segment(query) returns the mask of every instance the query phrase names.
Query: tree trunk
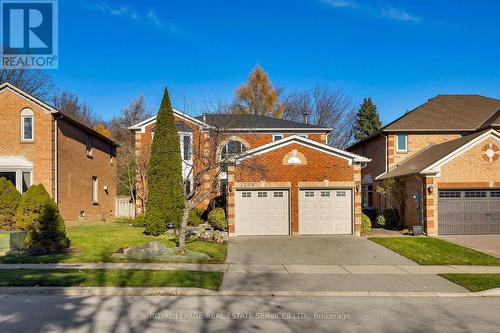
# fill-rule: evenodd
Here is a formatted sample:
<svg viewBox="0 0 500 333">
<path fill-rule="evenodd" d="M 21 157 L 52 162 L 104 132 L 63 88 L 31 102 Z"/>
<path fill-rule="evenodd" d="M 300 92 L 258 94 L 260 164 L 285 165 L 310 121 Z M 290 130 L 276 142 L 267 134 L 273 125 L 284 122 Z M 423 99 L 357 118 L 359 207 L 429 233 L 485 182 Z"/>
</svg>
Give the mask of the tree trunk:
<svg viewBox="0 0 500 333">
<path fill-rule="evenodd" d="M 186 237 L 186 231 L 187 227 L 190 208 L 190 205 L 185 205 L 184 210 L 183 208 L 182 220 L 179 233 L 179 244 L 177 250 L 177 254 L 180 255 L 184 255 L 185 251 Z"/>
</svg>

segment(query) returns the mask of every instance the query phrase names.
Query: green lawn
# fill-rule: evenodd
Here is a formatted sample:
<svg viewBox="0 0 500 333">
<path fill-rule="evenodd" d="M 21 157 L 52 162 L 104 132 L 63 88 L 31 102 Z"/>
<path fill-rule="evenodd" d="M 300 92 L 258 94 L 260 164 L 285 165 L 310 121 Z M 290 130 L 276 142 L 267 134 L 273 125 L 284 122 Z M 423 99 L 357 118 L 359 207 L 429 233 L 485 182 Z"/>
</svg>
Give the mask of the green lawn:
<svg viewBox="0 0 500 333">
<path fill-rule="evenodd" d="M 379 244 L 412 260 L 421 265 L 478 265 L 493 266 L 500 265 L 500 259 L 496 258 L 492 256 L 439 239 L 427 237 L 373 237 L 368 239 Z"/>
<path fill-rule="evenodd" d="M 222 280 L 222 273 L 216 272 L 180 271 L 136 270 L 121 270 L 117 269 L 97 270 L 56 270 L 11 269 L 7 270 L 0 270 L 0 287 L 32 287 L 36 286 L 45 287 L 192 287 L 216 290 L 218 289 Z"/>
<path fill-rule="evenodd" d="M 35 256 L 13 257 L 0 257 L 0 263 L 74 263 L 97 262 L 114 262 L 127 261 L 114 258 L 110 256 L 122 247 L 137 246 L 153 241 L 160 241 L 172 248 L 176 246 L 175 242 L 169 237 L 165 236 L 147 236 L 142 233 L 143 228 L 135 228 L 130 226 L 124 222 L 116 221 L 114 222 L 92 222 L 75 225 L 70 225 L 66 227 L 67 235 L 71 241 L 71 249 L 66 253 Z M 187 248 L 191 250 L 208 254 L 211 258 L 209 263 L 220 263 L 224 262 L 226 254 L 226 244 L 213 243 L 198 241 L 187 243 Z"/>
<path fill-rule="evenodd" d="M 500 288 L 500 274 L 441 274 L 440 276 L 444 277 L 452 282 L 464 287 L 469 290 L 474 292 L 487 290 L 496 288 Z"/>
</svg>

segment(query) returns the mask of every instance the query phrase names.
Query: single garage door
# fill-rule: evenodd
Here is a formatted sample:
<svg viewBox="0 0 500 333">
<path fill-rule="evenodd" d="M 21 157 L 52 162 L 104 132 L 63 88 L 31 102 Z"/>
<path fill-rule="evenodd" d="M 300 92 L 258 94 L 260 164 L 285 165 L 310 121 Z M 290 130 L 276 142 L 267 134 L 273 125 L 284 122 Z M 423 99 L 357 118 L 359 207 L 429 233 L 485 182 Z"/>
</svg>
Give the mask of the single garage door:
<svg viewBox="0 0 500 333">
<path fill-rule="evenodd" d="M 476 190 L 439 190 L 438 216 L 439 234 L 445 235 L 448 234 L 500 234 L 500 189 L 480 189 Z"/>
<path fill-rule="evenodd" d="M 238 190 L 235 194 L 235 231 L 237 235 L 289 235 L 289 194 L 288 190 L 263 190 Z"/>
<path fill-rule="evenodd" d="M 351 190 L 341 189 L 323 189 L 319 190 L 299 190 L 299 234 L 305 235 L 322 234 L 352 234 L 352 194 Z"/>
</svg>

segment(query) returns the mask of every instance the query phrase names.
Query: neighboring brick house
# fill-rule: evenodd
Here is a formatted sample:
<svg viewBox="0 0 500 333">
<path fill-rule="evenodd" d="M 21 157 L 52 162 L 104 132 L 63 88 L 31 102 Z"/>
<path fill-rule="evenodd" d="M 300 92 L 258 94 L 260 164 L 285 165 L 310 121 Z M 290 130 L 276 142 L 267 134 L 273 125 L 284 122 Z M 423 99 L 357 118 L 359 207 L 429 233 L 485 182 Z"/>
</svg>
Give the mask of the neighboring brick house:
<svg viewBox="0 0 500 333">
<path fill-rule="evenodd" d="M 476 95 L 439 95 L 385 126 L 380 131 L 348 148 L 352 152 L 369 158 L 373 160 L 362 170 L 363 196 L 363 209 L 375 208 L 379 213 L 388 206 L 386 201 L 375 190 L 383 179 L 396 178 L 404 182 L 405 204 L 399 208 L 403 213 L 405 226 L 422 225 L 429 235 L 448 234 L 477 234 L 500 233 L 500 100 Z"/>
<path fill-rule="evenodd" d="M 3 83 L 0 87 L 0 108 L 2 115 L 0 126 L 2 137 L 0 141 L 0 177 L 9 178 L 20 192 L 24 192 L 33 184 L 43 184 L 50 195 L 59 205 L 61 213 L 65 220 L 92 219 L 102 219 L 114 216 L 116 189 L 116 146 L 114 142 L 84 125 L 66 116 L 49 105 L 8 83 Z"/>
<path fill-rule="evenodd" d="M 332 147 L 326 144 L 331 130 L 314 125 L 257 115 L 230 115 L 208 114 L 194 118 L 174 109 L 174 115 L 178 131 L 185 176 L 189 174 L 188 169 L 193 166 L 191 149 L 202 149 L 191 143 L 209 135 L 209 128 L 223 128 L 224 138 L 218 145 L 217 154 L 237 153 L 239 161 L 254 160 L 267 171 L 263 173 L 244 169 L 240 166 L 230 166 L 220 177 L 220 196 L 228 214 L 229 231 L 231 235 L 297 235 L 320 234 L 359 234 L 361 217 L 360 167 L 370 160 Z M 150 146 L 157 118 L 153 117 L 132 127 L 136 134 L 136 151 L 139 155 Z M 207 186 L 215 180 L 207 175 L 200 186 Z M 201 206 L 206 209 L 213 198 L 207 198 Z M 140 205 L 137 213 L 142 213 Z"/>
</svg>

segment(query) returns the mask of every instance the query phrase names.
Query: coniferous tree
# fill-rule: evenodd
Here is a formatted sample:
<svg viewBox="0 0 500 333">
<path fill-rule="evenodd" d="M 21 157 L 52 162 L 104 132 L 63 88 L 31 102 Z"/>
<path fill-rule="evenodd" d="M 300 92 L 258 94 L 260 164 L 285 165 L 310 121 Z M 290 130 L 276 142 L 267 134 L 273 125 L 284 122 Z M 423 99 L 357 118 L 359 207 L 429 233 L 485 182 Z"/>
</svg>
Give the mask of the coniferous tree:
<svg viewBox="0 0 500 333">
<path fill-rule="evenodd" d="M 182 183 L 182 165 L 179 139 L 176 127 L 172 108 L 167 89 L 165 88 L 163 99 L 157 116 L 155 132 L 151 148 L 151 155 L 149 163 L 148 176 L 148 183 L 149 193 L 145 219 L 145 233 L 156 236 L 164 232 L 168 224 L 173 223 L 177 228 L 181 222 L 184 203 Z"/>
<path fill-rule="evenodd" d="M 369 136 L 374 133 L 381 128 L 381 122 L 379 116 L 376 105 L 372 101 L 370 97 L 364 98 L 364 100 L 357 113 L 357 117 L 355 127 L 354 129 L 355 133 L 355 140 L 361 140 Z"/>
</svg>

